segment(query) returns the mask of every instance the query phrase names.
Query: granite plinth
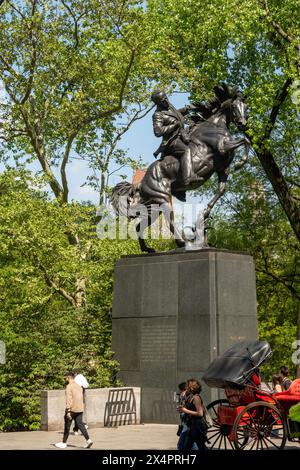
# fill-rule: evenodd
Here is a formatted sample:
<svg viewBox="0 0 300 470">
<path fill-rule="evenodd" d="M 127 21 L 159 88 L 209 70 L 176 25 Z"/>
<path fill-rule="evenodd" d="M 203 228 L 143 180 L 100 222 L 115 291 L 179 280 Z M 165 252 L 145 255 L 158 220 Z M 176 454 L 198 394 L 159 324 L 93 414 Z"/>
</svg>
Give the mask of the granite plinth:
<svg viewBox="0 0 300 470">
<path fill-rule="evenodd" d="M 191 377 L 199 379 L 212 360 L 236 342 L 257 339 L 257 324 L 255 274 L 253 258 L 248 254 L 212 249 L 196 251 L 125 257 L 117 261 L 115 269 L 112 336 L 115 355 L 121 366 L 119 377 L 126 386 L 136 386 L 142 388 L 141 405 L 141 422 L 172 423 L 179 422 L 174 395 L 179 383 Z M 203 386 L 203 397 L 207 403 L 219 397 L 218 391 Z"/>
</svg>

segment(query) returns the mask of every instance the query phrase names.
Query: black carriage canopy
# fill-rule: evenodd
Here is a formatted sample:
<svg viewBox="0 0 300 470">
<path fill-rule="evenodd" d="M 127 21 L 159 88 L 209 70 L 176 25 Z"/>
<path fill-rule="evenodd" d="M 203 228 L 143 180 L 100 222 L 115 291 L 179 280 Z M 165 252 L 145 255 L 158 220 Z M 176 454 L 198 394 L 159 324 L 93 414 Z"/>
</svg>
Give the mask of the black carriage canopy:
<svg viewBox="0 0 300 470">
<path fill-rule="evenodd" d="M 212 362 L 202 377 L 203 381 L 210 387 L 221 388 L 241 388 L 247 383 L 257 368 L 271 357 L 272 351 L 268 342 L 264 341 L 254 341 L 252 342 L 239 342 L 233 346 Z"/>
</svg>

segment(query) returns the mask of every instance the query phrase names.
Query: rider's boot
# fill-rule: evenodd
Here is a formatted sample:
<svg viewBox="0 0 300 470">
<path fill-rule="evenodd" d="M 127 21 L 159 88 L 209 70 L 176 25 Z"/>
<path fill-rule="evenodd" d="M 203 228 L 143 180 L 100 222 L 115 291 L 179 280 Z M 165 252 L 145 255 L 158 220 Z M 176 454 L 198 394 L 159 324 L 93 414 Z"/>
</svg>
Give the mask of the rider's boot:
<svg viewBox="0 0 300 470">
<path fill-rule="evenodd" d="M 187 148 L 183 156 L 181 161 L 182 171 L 182 177 L 184 185 L 187 186 L 190 184 L 193 172 L 192 169 L 192 160 L 191 149 Z"/>
</svg>

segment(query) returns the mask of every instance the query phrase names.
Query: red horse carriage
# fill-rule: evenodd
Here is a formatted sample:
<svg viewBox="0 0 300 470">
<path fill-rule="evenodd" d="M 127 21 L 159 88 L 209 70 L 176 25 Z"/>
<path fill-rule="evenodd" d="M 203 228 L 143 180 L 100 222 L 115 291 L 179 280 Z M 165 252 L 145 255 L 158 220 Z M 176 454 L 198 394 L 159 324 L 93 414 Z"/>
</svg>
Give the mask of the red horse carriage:
<svg viewBox="0 0 300 470">
<path fill-rule="evenodd" d="M 300 379 L 294 380 L 288 390 L 277 393 L 262 389 L 259 367 L 272 356 L 271 346 L 265 341 L 238 343 L 212 362 L 202 378 L 209 387 L 215 387 L 224 390 L 226 398 L 212 402 L 206 408 L 212 419 L 213 425 L 208 431 L 209 447 L 215 449 L 262 450 L 273 449 L 283 449 L 287 440 L 299 441 L 300 431 L 300 424 L 288 418 L 290 407 L 300 402 Z"/>
</svg>

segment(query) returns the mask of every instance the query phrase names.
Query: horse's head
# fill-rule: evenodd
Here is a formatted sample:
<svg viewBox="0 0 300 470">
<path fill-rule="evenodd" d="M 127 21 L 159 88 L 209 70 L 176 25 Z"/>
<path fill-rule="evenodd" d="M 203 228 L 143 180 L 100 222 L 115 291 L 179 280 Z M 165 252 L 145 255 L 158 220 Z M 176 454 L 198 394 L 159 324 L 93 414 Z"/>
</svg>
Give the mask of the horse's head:
<svg viewBox="0 0 300 470">
<path fill-rule="evenodd" d="M 228 123 L 233 122 L 241 131 L 245 128 L 247 120 L 246 107 L 244 99 L 241 94 L 237 86 L 232 87 L 228 86 L 224 83 L 221 87 L 217 86 L 214 89 L 216 95 L 221 103 L 220 109 L 223 113 L 227 115 Z"/>
<path fill-rule="evenodd" d="M 244 130 L 247 122 L 246 106 L 241 95 L 235 98 L 231 103 L 231 112 L 232 120 L 240 130 Z"/>
</svg>

